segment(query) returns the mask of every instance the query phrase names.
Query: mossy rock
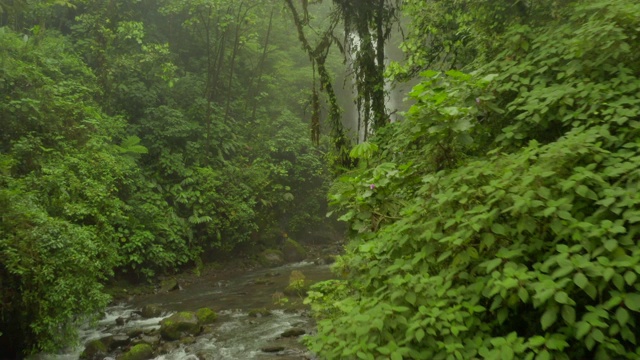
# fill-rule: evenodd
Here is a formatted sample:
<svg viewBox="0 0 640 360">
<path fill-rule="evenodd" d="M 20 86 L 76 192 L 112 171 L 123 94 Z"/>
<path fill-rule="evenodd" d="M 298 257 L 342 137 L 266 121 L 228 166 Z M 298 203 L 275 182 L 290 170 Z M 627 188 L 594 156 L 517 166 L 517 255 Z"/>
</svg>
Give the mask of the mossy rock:
<svg viewBox="0 0 640 360">
<path fill-rule="evenodd" d="M 304 260 L 306 257 L 306 251 L 303 246 L 296 241 L 289 238 L 285 240 L 282 249 L 282 253 L 286 262 L 298 262 Z"/>
<path fill-rule="evenodd" d="M 160 289 L 159 292 L 163 293 L 172 291 L 177 290 L 180 288 L 178 281 L 174 278 L 170 278 L 162 281 L 160 285 Z"/>
<path fill-rule="evenodd" d="M 171 341 L 178 340 L 185 335 L 198 335 L 201 331 L 201 326 L 195 313 L 191 312 L 179 312 L 161 321 L 160 333 L 163 339 Z"/>
<path fill-rule="evenodd" d="M 210 324 L 216 321 L 218 316 L 216 312 L 209 308 L 201 308 L 196 311 L 196 316 L 198 320 L 198 322 L 202 325 Z"/>
<path fill-rule="evenodd" d="M 253 317 L 260 317 L 271 316 L 272 314 L 273 313 L 269 310 L 265 308 L 259 308 L 255 309 L 251 309 L 253 310 L 249 311 L 248 316 Z"/>
<path fill-rule="evenodd" d="M 153 349 L 149 344 L 143 343 L 132 347 L 119 358 L 119 360 L 145 360 L 153 358 Z"/>
<path fill-rule="evenodd" d="M 278 250 L 271 249 L 267 249 L 260 254 L 259 258 L 259 262 L 262 266 L 269 267 L 275 267 L 280 266 L 284 264 L 284 257 L 282 252 Z"/>
<path fill-rule="evenodd" d="M 141 310 L 140 311 L 140 315 L 144 318 L 153 318 L 162 316 L 163 310 L 160 305 L 156 304 L 149 304 L 144 306 L 143 306 Z"/>
<path fill-rule="evenodd" d="M 101 339 L 96 339 L 91 341 L 86 344 L 85 349 L 80 356 L 80 359 L 87 360 L 98 359 L 102 359 L 107 353 L 107 347 Z"/>
</svg>

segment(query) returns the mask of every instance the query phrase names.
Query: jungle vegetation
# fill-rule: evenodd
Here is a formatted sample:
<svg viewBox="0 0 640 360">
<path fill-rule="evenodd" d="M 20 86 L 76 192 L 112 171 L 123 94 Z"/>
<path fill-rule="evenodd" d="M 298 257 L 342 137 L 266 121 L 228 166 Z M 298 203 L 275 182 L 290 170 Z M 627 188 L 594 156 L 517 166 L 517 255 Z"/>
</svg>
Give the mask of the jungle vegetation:
<svg viewBox="0 0 640 360">
<path fill-rule="evenodd" d="M 350 227 L 350 241 L 335 270 L 344 278 L 316 285 L 308 299 L 319 320 L 319 333 L 308 339 L 309 347 L 323 359 L 638 359 L 640 355 L 640 191 L 640 5 L 637 1 L 567 0 L 520 1 L 516 0 L 403 0 L 401 11 L 409 24 L 403 45 L 406 61 L 388 66 L 386 76 L 399 80 L 420 77 L 410 96 L 414 103 L 403 120 L 378 128 L 369 140 L 355 146 L 349 154 L 359 165 L 338 178 L 329 192 L 333 208 Z"/>
<path fill-rule="evenodd" d="M 328 140 L 318 138 L 315 146 L 309 135 L 313 69 L 292 31 L 292 18 L 279 0 L 55 1 L 0 1 L 0 341 L 1 357 L 56 350 L 74 342 L 77 324 L 99 313 L 110 300 L 103 287 L 115 278 L 146 282 L 156 276 L 201 267 L 204 262 L 241 250 L 246 257 L 276 244 L 284 233 L 295 239 L 325 222 L 330 154 Z M 339 57 L 328 58 L 327 69 L 340 64 Z M 316 14 L 319 21 L 327 16 L 328 8 Z"/>
<path fill-rule="evenodd" d="M 306 299 L 318 320 L 318 333 L 306 339 L 311 350 L 323 359 L 633 359 L 639 358 L 640 268 L 640 6 L 635 0 L 317 0 L 313 1 L 267 0 L 35 0 L 27 2 L 0 0 L 0 210 L 0 346 L 16 353 L 52 351 L 73 341 L 76 322 L 96 314 L 110 301 L 102 286 L 117 277 L 147 278 L 200 265 L 215 254 L 269 246 L 282 230 L 294 234 L 324 221 L 327 193 L 331 212 L 349 225 L 348 245 L 334 267 L 340 278 L 314 286 Z M 362 139 L 350 137 L 336 99 L 335 73 L 343 60 L 352 66 Z M 388 122 L 386 83 L 418 80 L 408 98 L 413 104 L 401 121 Z M 402 32 L 405 61 L 388 64 L 384 45 L 393 31 Z"/>
</svg>

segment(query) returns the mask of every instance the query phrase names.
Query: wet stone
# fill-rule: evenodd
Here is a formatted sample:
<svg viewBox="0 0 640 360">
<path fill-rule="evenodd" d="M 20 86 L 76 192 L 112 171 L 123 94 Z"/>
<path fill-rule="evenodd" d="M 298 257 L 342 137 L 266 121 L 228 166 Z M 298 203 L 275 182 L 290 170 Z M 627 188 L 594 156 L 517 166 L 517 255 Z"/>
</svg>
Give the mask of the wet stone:
<svg viewBox="0 0 640 360">
<path fill-rule="evenodd" d="M 285 338 L 286 337 L 295 337 L 300 336 L 305 334 L 307 332 L 303 329 L 299 328 L 292 328 L 288 330 L 287 330 L 281 334 L 281 337 Z"/>
<path fill-rule="evenodd" d="M 285 348 L 282 346 L 276 345 L 272 345 L 270 346 L 266 346 L 261 348 L 261 350 L 262 352 L 271 353 L 279 352 L 284 350 Z"/>
<path fill-rule="evenodd" d="M 143 318 L 151 318 L 160 317 L 162 314 L 162 308 L 157 304 L 150 304 L 142 307 L 140 313 Z"/>
<path fill-rule="evenodd" d="M 97 359 L 102 359 L 107 352 L 107 348 L 102 340 L 97 339 L 93 340 L 86 344 L 85 349 L 81 355 L 80 359 L 92 360 Z"/>
<path fill-rule="evenodd" d="M 123 347 L 129 344 L 130 340 L 129 336 L 125 335 L 115 335 L 110 338 L 110 345 L 109 345 L 111 349 L 115 349 L 118 348 Z"/>
<path fill-rule="evenodd" d="M 160 336 L 155 335 L 157 336 L 142 335 L 140 339 L 141 339 L 141 341 L 150 345 L 154 345 L 160 342 Z"/>
<path fill-rule="evenodd" d="M 127 332 L 127 336 L 131 338 L 134 338 L 140 336 L 143 332 L 143 330 L 138 328 L 134 329 L 132 329 L 128 331 Z"/>
</svg>

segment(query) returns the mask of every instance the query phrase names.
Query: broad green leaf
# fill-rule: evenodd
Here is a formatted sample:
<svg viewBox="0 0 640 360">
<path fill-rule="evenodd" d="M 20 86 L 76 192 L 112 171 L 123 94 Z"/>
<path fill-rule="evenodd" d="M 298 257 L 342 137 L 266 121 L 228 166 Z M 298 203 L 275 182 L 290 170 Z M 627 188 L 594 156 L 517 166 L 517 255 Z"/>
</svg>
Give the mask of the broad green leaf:
<svg viewBox="0 0 640 360">
<path fill-rule="evenodd" d="M 591 329 L 591 324 L 585 321 L 581 321 L 576 323 L 576 332 L 575 337 L 578 339 L 582 339 Z"/>
<path fill-rule="evenodd" d="M 621 326 L 625 326 L 627 323 L 630 317 L 629 313 L 625 308 L 621 307 L 619 307 L 616 311 L 615 315 L 617 320 Z"/>
<path fill-rule="evenodd" d="M 583 273 L 579 272 L 575 274 L 573 280 L 576 285 L 582 289 L 586 289 L 584 288 L 589 284 L 589 280 L 587 278 Z"/>
<path fill-rule="evenodd" d="M 571 325 L 575 324 L 576 316 L 576 312 L 574 307 L 569 305 L 564 305 L 561 312 L 563 320 L 564 320 L 566 324 Z"/>
<path fill-rule="evenodd" d="M 627 294 L 624 300 L 624 304 L 628 309 L 636 312 L 640 312 L 640 294 L 636 293 L 629 293 L 631 294 Z"/>
<path fill-rule="evenodd" d="M 545 330 L 555 323 L 557 319 L 558 311 L 558 307 L 556 306 L 549 306 L 542 316 L 540 321 L 541 323 L 542 329 Z"/>
<path fill-rule="evenodd" d="M 552 360 L 551 355 L 548 350 L 545 349 L 538 353 L 535 359 L 536 360 Z"/>
</svg>

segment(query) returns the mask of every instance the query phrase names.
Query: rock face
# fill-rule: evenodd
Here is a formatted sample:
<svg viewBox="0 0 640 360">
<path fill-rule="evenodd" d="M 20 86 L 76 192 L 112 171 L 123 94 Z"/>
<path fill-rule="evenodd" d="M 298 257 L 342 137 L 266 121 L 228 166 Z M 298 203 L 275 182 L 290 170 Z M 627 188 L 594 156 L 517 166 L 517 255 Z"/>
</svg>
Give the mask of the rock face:
<svg viewBox="0 0 640 360">
<path fill-rule="evenodd" d="M 306 252 L 303 246 L 294 240 L 289 238 L 285 241 L 283 245 L 282 250 L 283 255 L 286 262 L 298 262 L 304 260 L 306 257 Z"/>
<path fill-rule="evenodd" d="M 153 350 L 151 346 L 147 344 L 139 344 L 134 346 L 120 357 L 119 360 L 144 360 L 153 358 Z"/>
<path fill-rule="evenodd" d="M 201 327 L 198 321 L 196 314 L 192 312 L 179 312 L 165 319 L 160 322 L 161 327 L 160 329 L 160 333 L 163 339 L 171 341 L 177 340 L 186 335 L 198 335 L 201 331 Z"/>
<path fill-rule="evenodd" d="M 196 311 L 196 316 L 198 320 L 198 322 L 202 325 L 210 324 L 216 321 L 217 319 L 217 315 L 212 309 L 208 308 L 201 308 Z"/>
<path fill-rule="evenodd" d="M 275 267 L 280 266 L 284 264 L 284 260 L 283 253 L 278 250 L 268 249 L 263 251 L 260 256 L 259 261 L 263 266 L 270 267 Z"/>
</svg>

